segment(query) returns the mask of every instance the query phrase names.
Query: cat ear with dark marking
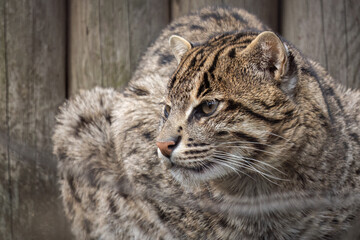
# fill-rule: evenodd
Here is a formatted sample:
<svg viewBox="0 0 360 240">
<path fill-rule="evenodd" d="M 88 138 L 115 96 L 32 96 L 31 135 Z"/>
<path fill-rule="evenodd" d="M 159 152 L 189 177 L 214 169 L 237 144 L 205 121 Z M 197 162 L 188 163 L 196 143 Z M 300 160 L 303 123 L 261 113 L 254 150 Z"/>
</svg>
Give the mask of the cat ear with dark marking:
<svg viewBox="0 0 360 240">
<path fill-rule="evenodd" d="M 180 63 L 181 60 L 185 53 L 192 48 L 192 44 L 188 41 L 185 39 L 181 37 L 176 35 L 172 35 L 169 39 L 169 41 L 170 47 L 178 63 Z"/>
<path fill-rule="evenodd" d="M 245 54 L 249 54 L 249 61 L 252 66 L 259 71 L 261 75 L 265 75 L 269 76 L 275 80 L 279 82 L 281 89 L 289 95 L 292 95 L 297 83 L 297 79 L 295 75 L 289 71 L 289 66 L 288 49 L 286 46 L 275 33 L 268 31 L 261 33 L 249 44 L 245 50 L 244 49 Z"/>
<path fill-rule="evenodd" d="M 278 80 L 286 74 L 287 70 L 287 51 L 283 43 L 275 33 L 268 31 L 260 33 L 245 49 L 245 53 L 250 54 L 251 63 L 256 65 L 255 66 L 258 70 L 267 72 L 276 80 Z"/>
</svg>

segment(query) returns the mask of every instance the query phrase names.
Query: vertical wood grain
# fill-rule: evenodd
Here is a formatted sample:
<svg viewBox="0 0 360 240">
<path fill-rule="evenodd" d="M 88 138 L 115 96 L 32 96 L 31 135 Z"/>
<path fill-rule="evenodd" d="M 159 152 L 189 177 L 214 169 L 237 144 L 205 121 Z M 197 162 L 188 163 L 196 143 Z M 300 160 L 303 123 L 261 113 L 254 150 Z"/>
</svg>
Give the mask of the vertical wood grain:
<svg viewBox="0 0 360 240">
<path fill-rule="evenodd" d="M 353 88 L 360 89 L 360 13 L 360 2 L 357 0 L 344 0 L 345 29 L 346 47 L 346 55 L 345 64 L 347 72 L 345 79 L 340 80 L 348 86 Z"/>
<path fill-rule="evenodd" d="M 6 31 L 5 26 L 5 0 L 0 0 L 0 239 L 9 240 L 11 239 L 11 200 L 10 181 L 9 174 L 10 176 L 8 149 L 8 136 L 7 113 L 7 88 L 8 84 L 6 76 L 6 54 L 5 35 Z"/>
<path fill-rule="evenodd" d="M 70 96 L 82 89 L 89 89 L 95 86 L 121 88 L 127 83 L 141 56 L 152 41 L 157 37 L 160 32 L 169 22 L 169 11 L 168 0 L 124 0 L 120 1 L 114 0 L 75 0 L 70 2 L 70 21 L 69 28 L 70 32 L 69 45 L 69 66 Z"/>
<path fill-rule="evenodd" d="M 1 111 L 0 154 L 1 166 L 8 164 L 6 170 L 5 179 L 1 183 L 1 194 L 8 183 L 8 196 L 5 193 L 2 199 L 5 203 L 5 231 L 3 234 L 4 224 L 0 228 L 2 239 L 72 239 L 64 215 L 58 188 L 56 172 L 56 160 L 52 153 L 51 135 L 55 121 L 55 114 L 58 107 L 65 99 L 65 1 L 50 0 L 21 0 L 11 1 L 1 1 L 0 39 L 0 87 L 1 95 L 0 107 Z M 9 206 L 11 210 L 10 215 L 6 212 Z M 5 108 L 5 118 L 2 116 Z M 1 212 L 4 206 L 0 206 Z"/>
<path fill-rule="evenodd" d="M 69 86 L 69 92 L 71 96 L 80 89 L 85 89 L 97 86 L 102 86 L 102 72 L 100 38 L 100 28 L 99 19 L 100 15 L 99 0 L 75 0 L 73 1 L 69 1 L 69 34 L 68 39 L 69 50 L 68 54 Z"/>
<path fill-rule="evenodd" d="M 360 23 L 359 19 L 360 5 L 360 1 L 350 0 L 339 1 L 337 0 L 309 0 L 305 1 L 290 0 L 283 1 L 282 14 L 282 23 L 281 27 L 283 36 L 300 49 L 303 53 L 316 61 L 320 62 L 335 79 L 348 87 L 359 88 L 360 86 L 359 72 L 360 66 Z"/>
<path fill-rule="evenodd" d="M 113 87 L 118 88 L 124 85 L 129 79 L 131 74 L 130 49 L 128 22 L 128 5 L 127 1 L 107 0 L 101 0 L 99 8 L 99 19 L 100 23 L 99 27 L 100 41 L 101 63 L 102 81 L 100 86 Z"/>
<path fill-rule="evenodd" d="M 152 41 L 154 41 L 161 31 L 170 21 L 169 16 L 169 4 L 168 0 L 128 0 L 129 4 L 129 25 L 131 57 L 131 72 L 134 72 L 140 59 L 140 58 Z"/>
<path fill-rule="evenodd" d="M 275 31 L 278 31 L 278 14 L 279 0 L 200 0 L 196 1 L 190 0 L 170 0 L 171 2 L 172 19 L 173 19 L 204 7 L 209 6 L 222 6 L 242 8 L 254 14 L 262 21 Z"/>
</svg>

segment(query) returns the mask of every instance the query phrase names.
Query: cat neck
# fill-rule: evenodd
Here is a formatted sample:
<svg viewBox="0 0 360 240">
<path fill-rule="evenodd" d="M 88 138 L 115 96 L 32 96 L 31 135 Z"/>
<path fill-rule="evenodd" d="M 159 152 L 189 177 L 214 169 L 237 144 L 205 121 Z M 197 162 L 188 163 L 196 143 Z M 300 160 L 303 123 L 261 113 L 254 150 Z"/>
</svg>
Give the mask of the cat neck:
<svg viewBox="0 0 360 240">
<path fill-rule="evenodd" d="M 230 175 L 223 178 L 211 181 L 209 184 L 214 191 L 214 195 L 227 195 L 233 197 L 256 197 L 260 195 L 268 195 L 272 194 L 281 190 L 283 183 L 278 183 L 274 181 L 266 179 L 261 176 L 255 175 L 241 175 L 233 174 L 235 175 Z"/>
</svg>

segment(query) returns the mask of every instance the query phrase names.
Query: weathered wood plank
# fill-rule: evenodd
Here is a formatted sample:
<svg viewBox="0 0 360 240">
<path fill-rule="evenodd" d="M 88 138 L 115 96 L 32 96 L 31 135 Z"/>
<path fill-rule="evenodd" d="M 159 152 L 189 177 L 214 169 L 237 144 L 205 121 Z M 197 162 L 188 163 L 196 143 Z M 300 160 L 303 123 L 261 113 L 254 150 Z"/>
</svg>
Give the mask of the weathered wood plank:
<svg viewBox="0 0 360 240">
<path fill-rule="evenodd" d="M 150 1 L 140 0 L 126 0 L 122 1 L 112 0 L 88 0 L 84 1 L 70 1 L 70 32 L 69 45 L 70 95 L 74 94 L 80 89 L 87 89 L 97 86 L 120 88 L 126 84 L 135 68 L 142 54 L 150 43 L 169 22 L 168 4 L 167 0 Z"/>
<path fill-rule="evenodd" d="M 279 0 L 200 0 L 196 1 L 188 0 L 171 0 L 172 19 L 173 19 L 199 9 L 203 7 L 210 6 L 224 6 L 242 8 L 254 14 L 261 20 L 275 31 L 278 31 L 278 8 Z"/>
<path fill-rule="evenodd" d="M 133 73 L 136 68 L 141 56 L 152 41 L 159 35 L 161 30 L 169 23 L 169 0 L 146 0 L 148 1 L 140 0 L 128 0 L 129 4 L 129 22 L 131 50 L 131 70 Z"/>
<path fill-rule="evenodd" d="M 69 72 L 69 91 L 70 95 L 74 94 L 80 89 L 91 88 L 95 86 L 102 86 L 102 74 L 100 38 L 100 30 L 99 19 L 100 13 L 99 4 L 99 0 L 86 0 L 84 1 L 69 1 L 69 30 L 68 28 L 69 36 L 68 68 Z"/>
<path fill-rule="evenodd" d="M 360 88 L 359 72 L 360 66 L 360 23 L 359 19 L 360 5 L 360 1 L 351 0 L 339 1 L 335 0 L 321 1 L 323 0 L 311 1 L 303 1 L 291 0 L 287 1 L 283 1 L 282 22 L 282 35 L 296 46 L 306 55 L 322 64 L 336 80 L 349 87 Z"/>
<path fill-rule="evenodd" d="M 130 50 L 129 34 L 128 13 L 128 5 L 126 1 L 108 0 L 100 1 L 100 41 L 101 53 L 102 75 L 102 79 L 101 86 L 119 88 L 125 84 L 126 84 L 130 77 L 131 73 Z"/>
<path fill-rule="evenodd" d="M 4 25 L 5 47 L 0 55 L 0 66 L 5 62 L 6 82 L 5 92 L 6 100 L 0 102 L 1 110 L 6 103 L 6 133 L 4 133 L 3 117 L 1 120 L 1 130 L 0 141 L 1 149 L 7 148 L 7 159 L 10 166 L 10 182 L 11 203 L 5 203 L 11 205 L 11 224 L 12 234 L 11 239 L 72 239 L 64 216 L 57 183 L 56 168 L 56 160 L 52 153 L 51 134 L 55 121 L 54 117 L 58 106 L 65 100 L 65 1 L 50 0 L 17 0 L 15 1 L 6 1 L 5 10 L 0 14 L 1 18 L 6 20 Z M 1 76 L 1 83 L 5 82 Z M 5 53 L 6 59 L 2 57 Z M 4 92 L 2 86 L 0 91 Z"/>
<path fill-rule="evenodd" d="M 6 94 L 8 83 L 7 85 L 6 72 L 5 31 L 5 0 L 0 0 L 0 239 L 9 240 L 11 239 L 11 193 L 9 188 L 10 184 L 10 180 L 9 175 L 10 173 L 9 168 L 8 145 L 7 141 L 8 136 L 7 115 L 7 94 Z"/>
<path fill-rule="evenodd" d="M 345 80 L 342 79 L 341 81 L 350 87 L 360 89 L 360 19 L 359 15 L 360 11 L 360 2 L 357 0 L 348 0 L 344 2 L 345 4 L 344 8 L 345 10 L 344 14 L 346 18 L 345 26 L 346 42 L 346 59 L 345 64 L 347 69 Z"/>
</svg>

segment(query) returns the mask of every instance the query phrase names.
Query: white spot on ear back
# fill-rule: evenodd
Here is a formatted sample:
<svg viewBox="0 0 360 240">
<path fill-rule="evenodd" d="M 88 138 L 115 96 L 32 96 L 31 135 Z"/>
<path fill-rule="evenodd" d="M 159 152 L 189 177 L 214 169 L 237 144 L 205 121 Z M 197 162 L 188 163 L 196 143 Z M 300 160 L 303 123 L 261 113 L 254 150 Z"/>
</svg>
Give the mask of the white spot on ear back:
<svg viewBox="0 0 360 240">
<path fill-rule="evenodd" d="M 281 86 L 281 89 L 290 96 L 292 97 L 293 95 L 294 90 L 297 84 L 298 79 L 297 78 L 296 76 L 292 76 L 291 78 L 283 79 Z"/>
<path fill-rule="evenodd" d="M 291 91 L 294 90 L 295 86 L 296 88 L 297 78 L 297 77 L 293 76 L 295 77 L 292 77 L 289 81 L 288 87 Z"/>
<path fill-rule="evenodd" d="M 288 47 L 286 43 L 283 43 L 284 46 L 286 51 L 286 55 L 288 56 L 289 55 L 289 51 Z"/>
</svg>

